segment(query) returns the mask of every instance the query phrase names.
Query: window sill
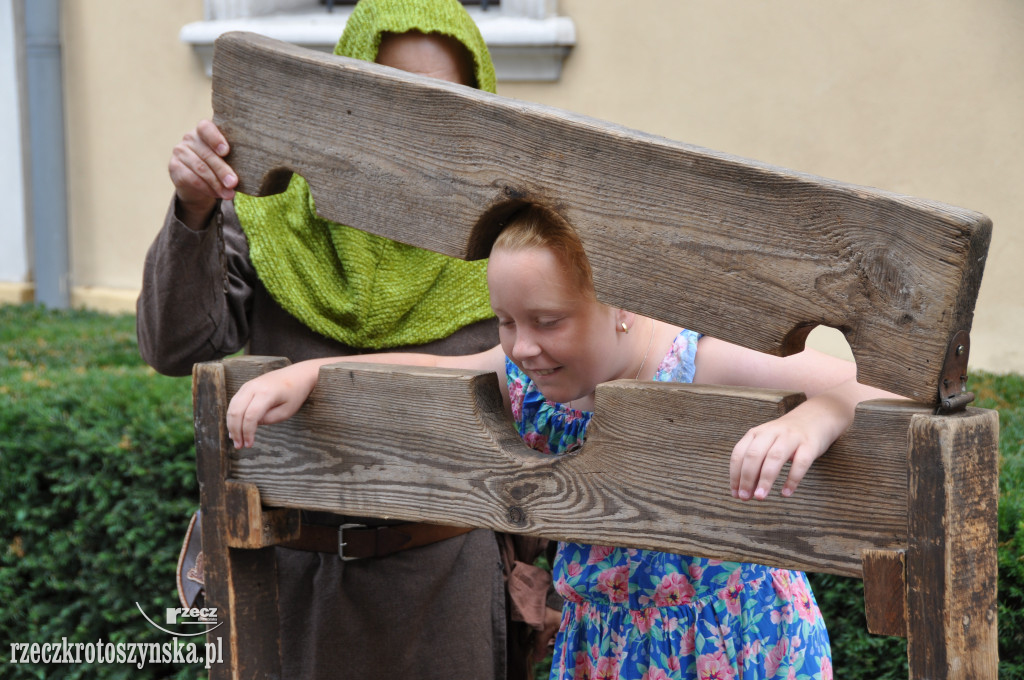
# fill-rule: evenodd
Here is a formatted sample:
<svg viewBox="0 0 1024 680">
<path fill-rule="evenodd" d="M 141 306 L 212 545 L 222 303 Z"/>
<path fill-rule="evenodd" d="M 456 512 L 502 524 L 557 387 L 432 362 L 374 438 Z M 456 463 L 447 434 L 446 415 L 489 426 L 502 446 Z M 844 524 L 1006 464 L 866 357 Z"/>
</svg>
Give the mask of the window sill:
<svg viewBox="0 0 1024 680">
<path fill-rule="evenodd" d="M 576 41 L 574 22 L 568 17 L 560 16 L 537 19 L 504 15 L 497 11 L 484 12 L 477 9 L 469 9 L 491 53 L 498 81 L 556 81 L 560 78 L 563 62 Z M 343 30 L 349 11 L 337 10 L 332 13 L 297 13 L 249 18 L 192 22 L 181 29 L 180 40 L 190 44 L 203 61 L 207 76 L 211 74 L 214 41 L 222 34 L 231 31 L 250 31 L 275 39 L 331 53 Z"/>
</svg>

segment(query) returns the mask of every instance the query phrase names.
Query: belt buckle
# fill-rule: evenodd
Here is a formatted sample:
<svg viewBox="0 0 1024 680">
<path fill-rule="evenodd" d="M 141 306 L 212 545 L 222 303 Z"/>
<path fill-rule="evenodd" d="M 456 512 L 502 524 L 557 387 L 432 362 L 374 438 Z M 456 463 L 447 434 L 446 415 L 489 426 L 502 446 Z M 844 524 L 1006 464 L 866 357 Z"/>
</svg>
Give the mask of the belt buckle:
<svg viewBox="0 0 1024 680">
<path fill-rule="evenodd" d="M 344 538 L 344 532 L 346 529 L 361 528 L 368 528 L 366 524 L 352 523 L 347 523 L 339 526 L 338 531 L 338 555 L 341 560 L 347 562 L 361 559 L 360 557 L 348 556 L 344 555 L 344 549 L 346 545 Z"/>
</svg>

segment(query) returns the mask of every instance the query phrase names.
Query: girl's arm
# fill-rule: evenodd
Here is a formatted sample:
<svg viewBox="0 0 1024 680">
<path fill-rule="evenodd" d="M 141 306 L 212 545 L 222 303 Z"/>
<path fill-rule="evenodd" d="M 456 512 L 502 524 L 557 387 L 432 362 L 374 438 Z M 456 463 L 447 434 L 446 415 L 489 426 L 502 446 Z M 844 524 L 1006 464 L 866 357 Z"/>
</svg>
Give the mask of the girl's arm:
<svg viewBox="0 0 1024 680">
<path fill-rule="evenodd" d="M 742 500 L 766 498 L 786 461 L 791 462 L 789 474 L 781 492 L 785 497 L 792 494 L 810 467 L 852 423 L 857 403 L 868 399 L 900 398 L 890 393 L 857 383 L 855 364 L 811 350 L 787 357 L 776 357 L 704 336 L 699 342 L 694 382 L 785 389 L 804 392 L 809 399 L 783 416 L 749 430 L 734 447 L 730 462 L 730 485 L 733 496 Z"/>
<path fill-rule="evenodd" d="M 282 422 L 293 415 L 306 400 L 316 384 L 320 367 L 343 361 L 495 371 L 501 377 L 505 375 L 505 357 L 500 345 L 479 354 L 455 356 L 441 356 L 411 353 L 381 353 L 316 359 L 300 362 L 265 374 L 245 383 L 231 399 L 227 412 L 227 427 L 234 446 L 239 449 L 253 445 L 258 425 Z M 509 408 L 507 390 L 501 389 L 506 408 Z"/>
</svg>

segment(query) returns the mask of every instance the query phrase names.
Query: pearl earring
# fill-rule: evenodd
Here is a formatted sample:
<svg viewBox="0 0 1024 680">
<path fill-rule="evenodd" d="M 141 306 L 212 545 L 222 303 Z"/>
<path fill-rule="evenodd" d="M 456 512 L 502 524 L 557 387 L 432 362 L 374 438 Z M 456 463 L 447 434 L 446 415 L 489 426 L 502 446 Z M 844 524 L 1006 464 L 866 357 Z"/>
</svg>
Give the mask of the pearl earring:
<svg viewBox="0 0 1024 680">
<path fill-rule="evenodd" d="M 619 329 L 624 333 L 628 333 L 629 329 L 626 323 L 622 321 L 619 325 Z"/>
</svg>

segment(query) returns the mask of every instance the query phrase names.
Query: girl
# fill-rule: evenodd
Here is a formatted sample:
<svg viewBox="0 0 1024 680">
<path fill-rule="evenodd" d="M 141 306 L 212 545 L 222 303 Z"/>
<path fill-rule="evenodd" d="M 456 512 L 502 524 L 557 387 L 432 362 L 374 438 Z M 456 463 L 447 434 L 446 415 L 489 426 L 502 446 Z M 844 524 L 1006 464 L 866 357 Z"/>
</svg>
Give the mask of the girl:
<svg viewBox="0 0 1024 680">
<path fill-rule="evenodd" d="M 850 424 L 858 401 L 890 395 L 855 383 L 855 365 L 808 350 L 785 359 L 770 356 L 597 302 L 589 264 L 575 231 L 555 211 L 529 204 L 511 215 L 491 249 L 487 278 L 491 304 L 499 323 L 500 345 L 479 354 L 451 357 L 416 354 L 349 355 L 348 360 L 492 370 L 507 379 L 502 399 L 526 444 L 545 453 L 561 454 L 581 444 L 592 415 L 596 385 L 621 378 L 782 388 L 806 392 L 808 399 L 786 415 L 750 430 L 735 446 L 730 463 L 731 494 L 743 500 L 766 498 L 785 461 L 792 464 L 781 494 L 791 495 L 810 466 Z M 731 563 L 653 551 L 561 543 L 552 569 L 556 585 L 565 602 L 553 657 L 551 678 L 769 678 L 781 672 L 791 678 L 832 678 L 828 635 L 804 574 L 752 564 Z M 321 359 L 295 364 L 250 381 L 232 398 L 227 415 L 229 432 L 237 448 L 252 446 L 258 424 L 281 422 L 295 413 L 315 386 L 319 367 L 336 359 Z"/>
</svg>

